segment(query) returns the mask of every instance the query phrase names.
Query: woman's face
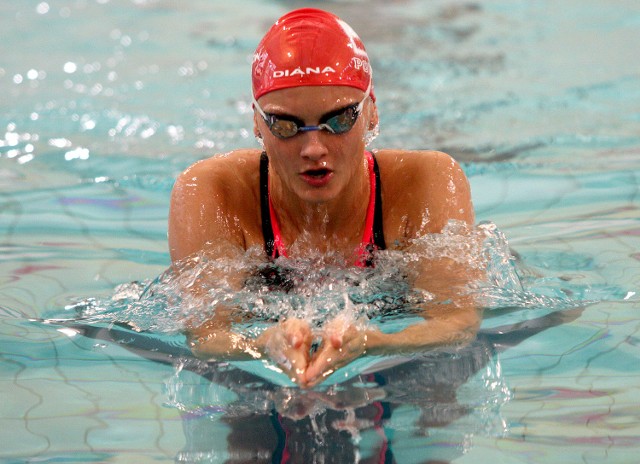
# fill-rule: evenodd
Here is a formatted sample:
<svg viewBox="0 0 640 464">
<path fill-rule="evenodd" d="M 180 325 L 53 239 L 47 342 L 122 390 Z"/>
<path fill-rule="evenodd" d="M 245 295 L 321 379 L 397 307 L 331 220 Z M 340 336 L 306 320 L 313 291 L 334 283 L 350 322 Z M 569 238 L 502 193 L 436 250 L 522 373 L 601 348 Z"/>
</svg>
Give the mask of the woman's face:
<svg viewBox="0 0 640 464">
<path fill-rule="evenodd" d="M 299 200 L 309 203 L 322 203 L 337 199 L 342 195 L 348 195 L 353 180 L 362 173 L 366 133 L 377 124 L 377 114 L 375 104 L 368 97 L 361 112 L 350 130 L 341 134 L 335 134 L 325 130 L 304 131 L 286 139 L 275 137 L 262 117 L 256 110 L 254 118 L 254 129 L 257 135 L 262 137 L 265 149 L 269 158 L 272 175 L 272 188 L 281 189 L 283 194 L 296 196 Z M 261 97 L 258 102 L 264 112 L 287 119 L 299 120 L 306 126 L 316 126 L 323 123 L 328 115 L 332 116 L 351 105 L 359 103 L 365 96 L 365 92 L 352 87 L 342 86 L 304 86 L 273 91 Z"/>
</svg>

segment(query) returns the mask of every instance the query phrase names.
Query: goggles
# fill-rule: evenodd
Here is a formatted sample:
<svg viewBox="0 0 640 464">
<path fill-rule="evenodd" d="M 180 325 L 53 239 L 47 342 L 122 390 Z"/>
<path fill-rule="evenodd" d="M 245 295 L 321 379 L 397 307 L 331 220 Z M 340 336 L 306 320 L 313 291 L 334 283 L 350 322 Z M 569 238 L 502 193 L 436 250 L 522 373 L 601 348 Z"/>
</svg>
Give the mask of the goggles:
<svg viewBox="0 0 640 464">
<path fill-rule="evenodd" d="M 361 101 L 327 114 L 322 117 L 320 124 L 313 126 L 305 126 L 302 120 L 289 116 L 277 115 L 264 112 L 254 97 L 253 105 L 256 110 L 263 119 L 273 135 L 281 139 L 287 139 L 292 137 L 301 132 L 325 130 L 333 134 L 342 134 L 348 132 L 354 125 L 359 115 L 362 111 L 364 104 L 370 93 L 371 85 L 370 83 L 364 97 Z"/>
</svg>

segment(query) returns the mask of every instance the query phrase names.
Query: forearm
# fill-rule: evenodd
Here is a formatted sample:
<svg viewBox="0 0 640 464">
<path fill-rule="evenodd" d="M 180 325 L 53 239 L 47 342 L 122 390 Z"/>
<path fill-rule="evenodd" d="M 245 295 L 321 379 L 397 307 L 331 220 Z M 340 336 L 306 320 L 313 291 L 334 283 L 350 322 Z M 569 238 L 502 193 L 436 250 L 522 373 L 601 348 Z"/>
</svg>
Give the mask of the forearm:
<svg viewBox="0 0 640 464">
<path fill-rule="evenodd" d="M 205 360 L 224 360 L 228 361 L 257 359 L 263 357 L 263 351 L 256 340 L 244 336 L 233 332 L 226 328 L 209 328 L 205 329 L 199 328 L 199 329 L 187 332 L 187 340 L 192 352 L 197 358 Z"/>
<path fill-rule="evenodd" d="M 469 308 L 463 315 L 457 314 L 453 317 L 443 318 L 429 318 L 422 322 L 416 323 L 398 332 L 392 333 L 384 333 L 375 328 L 366 329 L 366 353 L 373 355 L 407 354 L 428 351 L 443 347 L 463 346 L 474 340 L 481 323 L 480 312 L 474 308 Z"/>
<path fill-rule="evenodd" d="M 204 360 L 247 360 L 259 358 L 263 355 L 263 350 L 260 346 L 257 339 L 249 338 L 233 330 L 233 321 L 237 319 L 233 317 L 233 310 L 223 306 L 219 306 L 214 317 L 201 324 L 188 328 L 185 332 L 188 344 L 195 356 Z"/>
</svg>

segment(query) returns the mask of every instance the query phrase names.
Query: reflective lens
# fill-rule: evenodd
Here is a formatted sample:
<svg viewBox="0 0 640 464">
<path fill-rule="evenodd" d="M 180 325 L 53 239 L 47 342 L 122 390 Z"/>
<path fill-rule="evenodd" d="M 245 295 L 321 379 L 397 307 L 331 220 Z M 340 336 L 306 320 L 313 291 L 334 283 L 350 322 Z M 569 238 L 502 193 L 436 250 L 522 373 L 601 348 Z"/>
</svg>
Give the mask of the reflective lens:
<svg viewBox="0 0 640 464">
<path fill-rule="evenodd" d="M 276 136 L 280 138 L 288 138 L 294 136 L 298 132 L 300 127 L 303 127 L 303 124 L 299 121 L 284 119 L 280 119 L 277 115 L 267 114 L 267 118 L 265 120 L 271 132 Z"/>
<path fill-rule="evenodd" d="M 354 125 L 358 117 L 360 110 L 360 103 L 346 108 L 338 114 L 326 119 L 325 124 L 330 127 L 333 132 L 339 134 L 349 131 Z"/>
</svg>

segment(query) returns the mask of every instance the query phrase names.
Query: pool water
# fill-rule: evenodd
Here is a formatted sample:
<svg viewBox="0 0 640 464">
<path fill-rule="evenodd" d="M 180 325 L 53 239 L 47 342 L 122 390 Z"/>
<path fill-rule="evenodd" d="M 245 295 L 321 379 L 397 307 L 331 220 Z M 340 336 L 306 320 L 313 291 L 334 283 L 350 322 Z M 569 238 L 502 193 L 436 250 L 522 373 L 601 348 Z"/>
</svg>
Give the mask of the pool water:
<svg viewBox="0 0 640 464">
<path fill-rule="evenodd" d="M 636 45 L 640 40 L 640 6 L 635 0 L 487 1 L 322 2 L 322 6 L 342 16 L 360 33 L 372 58 L 382 131 L 372 148 L 442 149 L 460 160 L 471 181 L 478 222 L 492 224 L 506 237 L 511 254 L 498 247 L 488 308 L 478 339 L 465 349 L 389 362 L 383 369 L 363 362 L 338 383 L 313 391 L 300 391 L 260 364 L 201 364 L 190 357 L 180 335 L 166 330 L 137 332 L 110 319 L 77 321 L 78 309 L 111 300 L 115 296 L 136 300 L 145 285 L 167 270 L 166 222 L 170 189 L 179 171 L 198 159 L 239 147 L 256 147 L 251 128 L 249 66 L 252 52 L 265 29 L 280 15 L 307 2 L 192 0 L 64 0 L 35 2 L 5 2 L 0 7 L 3 38 L 0 47 L 0 455 L 2 462 L 310 462 L 413 462 L 634 463 L 640 450 L 640 321 L 640 77 Z"/>
</svg>

